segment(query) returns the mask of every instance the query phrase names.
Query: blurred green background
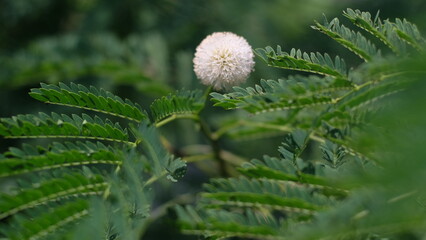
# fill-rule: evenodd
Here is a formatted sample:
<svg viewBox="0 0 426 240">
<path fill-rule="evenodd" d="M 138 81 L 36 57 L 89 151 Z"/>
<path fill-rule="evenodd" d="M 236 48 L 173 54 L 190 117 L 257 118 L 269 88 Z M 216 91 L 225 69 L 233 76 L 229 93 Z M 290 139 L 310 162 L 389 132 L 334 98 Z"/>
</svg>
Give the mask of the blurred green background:
<svg viewBox="0 0 426 240">
<path fill-rule="evenodd" d="M 0 117 L 22 112 L 20 108 L 26 106 L 32 109 L 21 92 L 27 92 L 29 87 L 37 86 L 39 82 L 76 81 L 87 84 L 93 84 L 115 92 L 123 91 L 127 96 L 145 103 L 174 89 L 186 88 L 191 89 L 200 87 L 192 71 L 192 59 L 195 48 L 206 35 L 216 31 L 231 31 L 245 37 L 254 48 L 281 45 L 284 49 L 297 48 L 307 51 L 318 51 L 341 55 L 349 62 L 357 61 L 347 51 L 309 27 L 315 19 L 322 21 L 322 14 L 327 14 L 328 18 L 341 17 L 342 10 L 348 7 L 374 12 L 380 9 L 382 18 L 404 17 L 417 24 L 422 31 L 426 28 L 426 2 L 422 0 L 379 0 L 375 1 L 359 0 L 277 0 L 263 1 L 247 0 L 243 1 L 205 0 L 194 1 L 188 0 L 153 0 L 149 1 L 135 0 L 65 0 L 61 1 L 49 0 L 0 0 L 0 73 L 1 101 L 13 104 L 1 104 Z M 248 84 L 259 81 L 260 78 L 276 78 L 288 73 L 281 71 L 273 71 L 259 62 Z"/>
<path fill-rule="evenodd" d="M 341 55 L 352 67 L 359 63 L 358 59 L 338 44 L 310 28 L 314 20 L 322 21 L 322 13 L 330 19 L 337 17 L 343 20 L 342 11 L 349 7 L 375 13 L 379 10 L 382 18 L 405 18 L 418 25 L 421 32 L 426 32 L 426 1 L 422 0 L 272 0 L 265 1 L 253 0 L 197 0 L 60 0 L 0 0 L 0 102 L 0 118 L 18 114 L 58 109 L 53 106 L 47 106 L 32 100 L 27 94 L 30 88 L 39 86 L 39 82 L 55 83 L 72 81 L 100 87 L 139 103 L 146 109 L 154 99 L 177 89 L 187 89 L 204 88 L 198 82 L 192 70 L 192 59 L 196 47 L 206 35 L 216 31 L 230 31 L 245 37 L 254 48 L 281 45 L 286 51 L 293 47 L 308 51 L 327 52 L 331 55 Z M 190 167 L 189 172 L 183 183 L 158 195 L 158 204 L 179 194 L 196 191 L 207 178 L 216 174 L 198 170 L 209 168 L 208 162 L 206 166 Z M 176 149 L 201 142 L 191 123 L 182 121 L 162 129 Z M 160 217 L 151 227 L 144 239 L 178 239 L 171 217 Z M 274 144 L 263 144 L 261 150 L 255 142 L 244 142 L 244 153 L 239 144 L 226 146 L 247 158 L 266 153 L 275 154 L 280 137 L 267 140 Z M 257 65 L 246 86 L 252 85 L 262 79 L 278 79 L 294 72 L 268 68 L 261 62 L 256 60 Z M 222 120 L 211 116 L 211 106 L 204 114 L 213 126 Z M 0 147 L 3 152 L 8 146 L 20 143 L 0 140 Z M 347 21 L 342 21 L 346 25 L 352 25 Z"/>
</svg>

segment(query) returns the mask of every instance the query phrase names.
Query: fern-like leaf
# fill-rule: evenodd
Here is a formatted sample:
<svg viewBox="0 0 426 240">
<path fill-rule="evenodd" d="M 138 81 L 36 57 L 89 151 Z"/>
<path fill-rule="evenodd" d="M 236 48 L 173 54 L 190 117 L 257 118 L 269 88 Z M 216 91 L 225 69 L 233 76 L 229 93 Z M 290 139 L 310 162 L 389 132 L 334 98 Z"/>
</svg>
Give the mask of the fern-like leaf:
<svg viewBox="0 0 426 240">
<path fill-rule="evenodd" d="M 252 178 L 261 179 L 263 178 L 278 181 L 284 181 L 295 182 L 307 185 L 314 187 L 326 187 L 330 186 L 328 182 L 324 178 L 317 176 L 300 172 L 288 161 L 283 161 L 277 158 L 273 158 L 265 155 L 263 161 L 257 160 L 253 160 L 249 163 L 244 164 L 238 171 L 248 177 Z"/>
<path fill-rule="evenodd" d="M 38 100 L 47 103 L 73 107 L 99 112 L 134 121 L 139 122 L 148 117 L 143 113 L 139 105 L 133 103 L 127 99 L 123 100 L 119 97 L 109 92 L 102 89 L 99 90 L 92 86 L 89 89 L 82 85 L 71 83 L 69 86 L 60 82 L 59 85 L 47 84 L 41 83 L 41 88 L 37 88 L 31 89 L 29 95 Z"/>
<path fill-rule="evenodd" d="M 135 135 L 140 139 L 144 139 L 140 144 L 146 156 L 150 166 L 150 170 L 153 174 L 154 178 L 158 177 L 162 175 L 167 175 L 167 178 L 172 181 L 175 182 L 184 176 L 186 172 L 186 162 L 182 161 L 180 158 L 176 158 L 167 151 L 161 143 L 159 136 L 158 131 L 153 125 L 143 122 L 138 129 L 132 129 Z"/>
<path fill-rule="evenodd" d="M 201 195 L 206 200 L 210 200 L 204 206 L 211 207 L 225 206 L 248 207 L 256 207 L 307 214 L 324 208 L 328 205 L 330 205 L 330 201 L 322 196 L 312 196 L 310 191 L 300 186 L 290 186 L 286 184 L 275 181 L 271 181 L 265 178 L 260 180 L 243 178 L 235 179 L 218 179 L 211 181 L 212 182 L 204 187 L 207 192 Z"/>
<path fill-rule="evenodd" d="M 66 145 L 59 143 L 54 143 L 50 150 L 42 147 L 35 147 L 31 145 L 25 144 L 22 149 L 14 148 L 10 148 L 9 152 L 5 153 L 6 158 L 0 160 L 0 177 L 10 176 L 37 171 L 49 170 L 59 168 L 96 164 L 107 164 L 120 165 L 122 162 L 122 155 L 119 151 L 110 149 L 99 142 L 96 144 L 78 142 L 78 145 L 71 143 L 67 143 Z"/>
<path fill-rule="evenodd" d="M 97 116 L 93 118 L 86 114 L 82 114 L 81 117 L 74 114 L 70 116 L 63 114 L 52 113 L 51 116 L 44 113 L 40 113 L 37 115 L 30 114 L 24 115 L 18 115 L 11 118 L 0 118 L 0 134 L 8 138 L 68 138 L 93 139 L 119 142 L 132 144 L 129 140 L 127 129 L 123 129 L 118 123 L 113 124 L 110 120 L 106 119 L 105 122 Z"/>
<path fill-rule="evenodd" d="M 161 126 L 161 123 L 159 124 L 160 121 L 163 121 L 168 118 L 191 117 L 195 118 L 196 116 L 202 109 L 204 107 L 205 97 L 200 90 L 190 91 L 186 91 L 182 90 L 177 92 L 176 94 L 170 94 L 156 100 L 152 103 L 150 107 L 151 111 L 154 121 Z"/>
<path fill-rule="evenodd" d="M 250 210 L 248 210 L 243 214 L 233 213 L 221 210 L 203 210 L 197 211 L 193 208 L 188 206 L 184 208 L 177 205 L 176 210 L 182 230 L 186 234 L 199 235 L 203 235 L 208 238 L 213 239 L 219 239 L 235 237 L 243 238 L 269 240 L 283 240 L 284 229 L 281 222 L 276 221 L 273 217 L 263 215 Z"/>
<path fill-rule="evenodd" d="M 333 93 L 353 88 L 352 83 L 346 80 L 330 78 L 322 78 L 313 76 L 306 78 L 299 76 L 295 76 L 285 80 L 261 80 L 260 85 L 256 85 L 254 88 L 250 87 L 245 89 L 240 87 L 234 87 L 234 92 L 226 94 L 212 93 L 212 99 L 215 103 L 215 106 L 219 106 L 228 109 L 242 108 L 251 113 L 261 113 L 282 110 L 299 109 L 313 107 L 320 105 L 326 105 L 334 102 Z"/>
<path fill-rule="evenodd" d="M 426 41 L 421 35 L 417 27 L 413 24 L 409 22 L 405 19 L 402 20 L 397 18 L 395 21 L 395 30 L 398 36 L 407 43 L 409 44 L 419 51 L 423 51 L 425 47 Z"/>
<path fill-rule="evenodd" d="M 327 76 L 331 76 L 336 78 L 340 78 L 347 79 L 347 74 L 346 65 L 343 59 L 337 56 L 333 62 L 332 58 L 328 54 L 312 53 L 309 54 L 300 50 L 293 49 L 288 53 L 282 51 L 280 46 L 278 46 L 276 52 L 272 47 L 267 47 L 264 49 L 256 49 L 257 55 L 261 57 L 269 66 L 293 70 L 308 72 L 314 73 Z"/>
<path fill-rule="evenodd" d="M 366 61 L 370 61 L 374 58 L 380 56 L 380 52 L 375 45 L 368 40 L 360 33 L 352 30 L 340 24 L 338 19 L 334 18 L 330 23 L 325 19 L 323 24 L 316 22 L 316 24 L 313 28 L 325 34 L 333 39 L 339 43 L 343 46 L 357 55 L 361 58 Z"/>
<path fill-rule="evenodd" d="M 79 200 L 68 202 L 63 205 L 50 209 L 49 211 L 41 214 L 33 218 L 28 218 L 20 222 L 19 226 L 13 227 L 3 230 L 8 238 L 13 240 L 32 239 L 30 240 L 42 239 L 61 228 L 66 226 L 73 222 L 78 220 L 89 214 L 87 209 L 89 206 L 87 200 L 79 199 Z"/>
<path fill-rule="evenodd" d="M 353 23 L 357 26 L 365 30 L 370 33 L 381 41 L 387 46 L 394 52 L 398 54 L 405 52 L 405 46 L 394 30 L 394 25 L 390 21 L 386 20 L 382 22 L 377 13 L 375 19 L 372 19 L 370 12 L 362 12 L 359 10 L 353 10 L 348 8 L 343 15 L 349 19 Z"/>
<path fill-rule="evenodd" d="M 378 100 L 404 90 L 404 88 L 411 82 L 402 80 L 400 81 L 391 80 L 387 81 L 384 81 L 378 84 L 373 84 L 365 85 L 356 91 L 350 92 L 345 96 L 339 99 L 336 104 L 336 107 L 341 110 L 350 109 L 354 110 L 361 107 L 371 105 Z"/>
<path fill-rule="evenodd" d="M 209 184 L 204 185 L 205 192 L 201 194 L 200 210 L 196 211 L 190 207 L 177 209 L 184 233 L 193 234 L 203 234 L 213 238 L 238 237 L 247 237 L 257 239 L 282 239 L 285 235 L 286 226 L 290 223 L 310 220 L 319 212 L 327 209 L 334 205 L 337 199 L 347 197 L 342 190 L 333 188 L 323 177 L 302 172 L 309 166 L 299 157 L 306 147 L 309 140 L 309 131 L 297 131 L 288 135 L 279 150 L 282 158 L 273 158 L 265 156 L 264 161 L 254 160 L 250 163 L 246 163 L 240 170 L 246 177 L 211 180 Z M 249 226 L 253 226 L 252 231 L 246 232 L 251 234 L 245 235 L 239 231 Z M 268 223 L 253 220 L 257 218 L 267 220 Z M 213 207 L 213 211 L 205 210 Z M 246 214 L 241 214 L 243 208 Z M 232 225 L 233 230 L 228 230 Z M 216 209 L 227 209 L 222 211 Z M 219 224 L 210 224 L 215 222 Z"/>
<path fill-rule="evenodd" d="M 41 204 L 72 196 L 99 195 L 105 190 L 107 184 L 99 174 L 89 178 L 77 173 L 64 175 L 62 178 L 55 178 L 42 182 L 39 186 L 22 190 L 14 195 L 8 195 L 4 194 L 0 200 L 0 219 L 3 219 L 18 212 L 35 207 Z"/>
</svg>

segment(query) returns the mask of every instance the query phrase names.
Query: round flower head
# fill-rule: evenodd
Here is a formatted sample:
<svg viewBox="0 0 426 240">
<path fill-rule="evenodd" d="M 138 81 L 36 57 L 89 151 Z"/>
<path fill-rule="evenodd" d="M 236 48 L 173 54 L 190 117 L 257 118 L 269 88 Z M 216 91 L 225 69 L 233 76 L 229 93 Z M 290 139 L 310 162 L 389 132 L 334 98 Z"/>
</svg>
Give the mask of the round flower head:
<svg viewBox="0 0 426 240">
<path fill-rule="evenodd" d="M 233 33 L 227 32 L 216 32 L 206 37 L 196 49 L 195 56 L 193 60 L 194 66 L 194 71 L 203 84 L 212 86 L 215 90 L 228 89 L 233 86 L 238 85 L 246 81 L 255 64 L 253 60 L 254 55 L 251 47 L 245 39 Z"/>
</svg>

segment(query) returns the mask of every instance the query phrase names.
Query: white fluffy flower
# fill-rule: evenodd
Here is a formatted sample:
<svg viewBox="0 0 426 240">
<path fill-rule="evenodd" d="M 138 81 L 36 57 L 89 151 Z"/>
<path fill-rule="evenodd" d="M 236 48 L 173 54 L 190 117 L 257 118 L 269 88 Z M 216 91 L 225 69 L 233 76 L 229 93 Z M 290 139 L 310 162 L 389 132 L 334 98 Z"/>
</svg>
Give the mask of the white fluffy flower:
<svg viewBox="0 0 426 240">
<path fill-rule="evenodd" d="M 194 71 L 203 84 L 210 85 L 216 90 L 227 89 L 233 86 L 238 85 L 246 81 L 255 64 L 253 60 L 254 56 L 251 46 L 248 43 L 244 38 L 230 32 L 216 32 L 206 37 L 197 48 L 193 61 L 194 65 Z"/>
</svg>

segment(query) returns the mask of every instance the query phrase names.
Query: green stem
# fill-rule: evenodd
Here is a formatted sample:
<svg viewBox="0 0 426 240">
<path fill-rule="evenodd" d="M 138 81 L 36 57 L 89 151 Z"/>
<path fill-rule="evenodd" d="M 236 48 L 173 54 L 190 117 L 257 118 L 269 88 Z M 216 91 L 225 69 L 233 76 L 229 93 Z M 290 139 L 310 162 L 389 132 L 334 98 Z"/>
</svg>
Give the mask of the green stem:
<svg viewBox="0 0 426 240">
<path fill-rule="evenodd" d="M 347 93 L 340 97 L 333 99 L 333 103 L 335 104 L 339 102 L 343 99 L 352 94 L 358 91 L 363 88 L 368 86 L 376 82 L 374 81 L 369 81 L 367 82 L 366 82 L 360 85 L 355 85 L 355 88 L 352 90 L 347 92 Z"/>
<path fill-rule="evenodd" d="M 142 187 L 144 188 L 150 185 L 159 179 L 165 176 L 168 172 L 164 170 L 164 171 L 159 174 L 160 175 L 155 175 L 150 178 L 146 181 Z"/>
<path fill-rule="evenodd" d="M 207 122 L 200 118 L 198 120 L 200 127 L 201 132 L 205 135 L 208 140 L 209 141 L 213 151 L 213 155 L 216 160 L 217 160 L 219 165 L 219 169 L 221 176 L 225 177 L 229 175 L 226 168 L 226 163 L 224 159 L 222 158 L 221 153 L 221 148 L 220 148 L 218 139 L 215 138 L 207 123 Z M 209 86 L 206 90 L 204 94 L 205 97 L 207 102 L 207 97 L 211 92 L 213 87 Z"/>
<path fill-rule="evenodd" d="M 285 132 L 291 132 L 293 129 L 288 126 L 278 125 L 268 123 L 260 122 L 253 122 L 242 120 L 241 120 L 234 123 L 221 128 L 212 134 L 212 137 L 217 140 L 227 133 L 228 131 L 241 126 L 248 126 L 257 127 Z"/>
<path fill-rule="evenodd" d="M 206 137 L 210 143 L 213 151 L 213 156 L 217 160 L 219 164 L 219 168 L 222 176 L 227 176 L 226 165 L 225 161 L 221 155 L 221 150 L 219 144 L 218 139 L 214 137 L 207 123 L 196 114 L 190 113 L 186 114 L 174 114 L 170 116 L 155 124 L 156 128 L 163 126 L 168 123 L 177 119 L 183 118 L 196 120 L 200 126 L 201 131 Z M 212 87 L 208 87 L 204 93 L 204 96 L 207 100 L 208 94 L 212 91 Z M 145 185 L 147 185 L 156 180 L 157 180 L 158 176 L 157 178 L 153 178 L 149 179 Z"/>
<path fill-rule="evenodd" d="M 243 163 L 248 162 L 249 162 L 249 160 L 242 157 L 234 154 L 230 152 L 226 151 L 222 151 L 222 156 L 225 161 L 235 166 L 241 166 Z"/>
<path fill-rule="evenodd" d="M 194 114 L 174 114 L 170 116 L 155 124 L 156 127 L 158 128 L 164 125 L 177 119 L 190 119 L 197 120 L 199 119 L 198 115 Z"/>
<path fill-rule="evenodd" d="M 182 160 L 189 163 L 190 162 L 195 162 L 202 161 L 208 159 L 210 159 L 215 156 L 214 155 L 213 153 L 206 153 L 208 154 L 203 154 L 190 156 L 182 158 Z"/>
<path fill-rule="evenodd" d="M 214 157 L 218 162 L 221 176 L 225 177 L 229 175 L 228 174 L 226 168 L 226 163 L 224 159 L 223 159 L 221 155 L 221 151 L 218 140 L 214 138 L 212 133 L 206 122 L 202 119 L 199 119 L 200 128 L 201 132 L 205 135 L 209 142 L 212 148 Z"/>
<path fill-rule="evenodd" d="M 242 120 L 235 122 L 232 124 L 227 125 L 217 130 L 216 132 L 212 133 L 212 138 L 216 140 L 217 140 L 227 133 L 229 131 L 233 129 L 241 126 L 244 125 Z"/>
<path fill-rule="evenodd" d="M 196 121 L 199 121 L 199 117 L 197 114 L 191 113 L 187 113 L 185 114 L 173 114 L 164 119 L 159 122 L 158 121 L 155 125 L 157 128 L 162 126 L 177 119 L 192 119 Z M 208 94 L 211 92 L 212 88 L 211 86 L 207 88 L 203 96 L 203 97 L 207 99 Z"/>
<path fill-rule="evenodd" d="M 382 81 L 388 78 L 394 77 L 400 75 L 408 73 L 411 73 L 408 71 L 404 71 L 406 72 L 396 72 L 384 75 L 381 75 L 378 80 L 376 80 L 368 81 L 360 85 L 355 85 L 353 89 L 342 96 L 333 100 L 334 103 L 340 102 L 341 100 L 354 93 L 368 86 Z"/>
<path fill-rule="evenodd" d="M 230 130 L 237 127 L 242 126 L 252 126 L 275 130 L 289 133 L 293 131 L 294 129 L 288 126 L 278 125 L 261 122 L 253 122 L 241 120 L 239 121 L 224 127 L 218 130 L 214 133 L 213 132 L 212 137 L 216 140 L 220 138 Z M 312 132 L 309 136 L 310 139 L 320 143 L 324 143 L 325 141 L 324 139 L 316 135 Z"/>
</svg>

